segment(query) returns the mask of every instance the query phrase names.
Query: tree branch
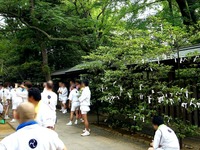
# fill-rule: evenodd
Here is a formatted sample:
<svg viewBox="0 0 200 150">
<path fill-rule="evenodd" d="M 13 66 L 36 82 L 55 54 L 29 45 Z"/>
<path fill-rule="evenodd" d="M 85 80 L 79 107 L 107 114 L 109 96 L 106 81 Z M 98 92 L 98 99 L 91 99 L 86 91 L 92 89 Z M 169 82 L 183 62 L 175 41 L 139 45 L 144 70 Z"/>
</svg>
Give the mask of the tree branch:
<svg viewBox="0 0 200 150">
<path fill-rule="evenodd" d="M 52 36 L 48 34 L 48 33 L 41 29 L 35 26 L 32 26 L 30 25 L 25 21 L 21 18 L 19 18 L 20 21 L 29 28 L 32 29 L 36 30 L 40 32 L 46 36 L 49 40 L 56 41 L 65 41 L 77 43 L 81 42 L 79 41 L 78 41 L 66 38 L 58 38 L 50 37 Z"/>
</svg>

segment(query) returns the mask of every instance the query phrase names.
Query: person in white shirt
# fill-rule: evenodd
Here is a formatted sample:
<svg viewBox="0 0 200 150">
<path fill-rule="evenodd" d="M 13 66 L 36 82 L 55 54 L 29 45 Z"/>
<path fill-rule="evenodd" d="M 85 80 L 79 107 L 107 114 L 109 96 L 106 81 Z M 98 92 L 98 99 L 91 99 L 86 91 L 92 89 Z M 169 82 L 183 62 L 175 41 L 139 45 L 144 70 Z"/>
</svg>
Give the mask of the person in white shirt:
<svg viewBox="0 0 200 150">
<path fill-rule="evenodd" d="M 60 97 L 60 99 L 62 103 L 61 102 L 62 106 L 63 110 L 62 109 L 63 114 L 67 113 L 67 108 L 66 104 L 68 99 L 68 89 L 66 87 L 65 83 L 62 83 L 62 86 L 60 94 L 61 94 Z"/>
<path fill-rule="evenodd" d="M 15 82 L 15 88 L 11 90 L 11 97 L 12 103 L 13 117 L 14 117 L 15 112 L 16 108 L 20 105 L 19 104 L 23 102 L 22 98 L 18 96 L 17 95 L 17 91 L 21 90 L 18 86 L 17 82 L 16 84 Z M 13 118 L 10 122 L 13 123 L 11 122 L 15 122 L 17 121 Z"/>
<path fill-rule="evenodd" d="M 54 91 L 53 93 L 53 83 L 50 81 L 49 80 L 46 84 L 46 90 L 42 92 L 44 93 L 40 94 L 42 95 L 42 99 L 40 99 L 44 102 L 43 103 L 47 105 L 52 112 L 52 116 L 53 114 L 52 118 L 54 118 L 53 121 L 54 119 L 56 123 L 56 111 L 57 99 L 57 95 Z"/>
<path fill-rule="evenodd" d="M 2 102 L 4 109 L 4 119 L 9 119 L 8 112 L 9 112 L 9 108 L 10 94 L 9 90 L 6 88 L 8 87 L 6 82 L 3 87 L 0 91 L 0 98 Z"/>
<path fill-rule="evenodd" d="M 90 107 L 91 92 L 89 86 L 89 82 L 87 80 L 83 80 L 85 81 L 82 81 L 82 84 L 83 90 L 80 97 L 79 98 L 80 104 L 80 108 L 83 120 L 84 120 L 85 129 L 83 131 L 84 133 L 80 135 L 85 136 L 89 136 L 90 134 L 89 124 L 87 114 L 90 110 L 90 109 L 89 105 Z"/>
<path fill-rule="evenodd" d="M 64 111 L 64 108 L 62 103 L 61 96 L 63 88 L 62 87 L 62 82 L 59 82 L 59 88 L 57 92 L 58 94 L 58 98 L 60 103 L 61 109 L 60 110 L 61 112 Z"/>
<path fill-rule="evenodd" d="M 21 97 L 23 100 L 23 102 L 27 102 L 28 100 L 28 88 L 29 90 L 32 86 L 32 83 L 30 81 L 26 81 L 26 82 L 21 84 L 20 87 L 22 89 L 17 92 L 17 96 Z"/>
<path fill-rule="evenodd" d="M 153 126 L 156 131 L 155 134 L 154 139 L 152 144 L 151 142 L 151 147 L 147 150 L 180 150 L 180 147 L 178 139 L 176 135 L 172 129 L 165 125 L 164 126 L 164 122 L 162 118 L 163 117 L 158 116 L 154 116 L 152 120 Z"/>
<path fill-rule="evenodd" d="M 28 102 L 22 102 L 17 108 L 15 117 L 18 121 L 20 124 L 17 128 L 16 132 L 4 138 L 0 143 L 0 150 L 33 150 L 31 149 L 38 150 L 66 150 L 66 148 L 64 144 L 60 139 L 55 131 L 39 126 L 37 122 L 34 121 L 35 112 L 34 111 L 34 105 Z"/>
<path fill-rule="evenodd" d="M 42 126 L 50 129 L 54 129 L 55 122 L 55 120 L 56 122 L 55 117 L 56 119 L 54 111 L 51 110 L 49 106 L 48 106 L 42 101 L 41 100 L 41 94 L 39 89 L 37 88 L 30 88 L 28 91 L 28 101 L 32 103 L 35 107 L 35 112 L 36 116 L 35 117 L 35 121 L 39 123 L 38 124 Z"/>
<path fill-rule="evenodd" d="M 69 125 L 68 126 L 72 125 L 73 118 L 74 116 L 74 111 L 76 114 L 76 119 L 74 123 L 74 124 L 78 124 L 78 118 L 79 116 L 78 111 L 80 107 L 80 103 L 78 98 L 79 94 L 77 88 L 76 90 L 76 85 L 74 84 L 75 85 L 71 85 L 71 91 L 69 95 L 69 98 L 68 98 L 70 102 L 69 102 L 71 105 L 70 121 L 70 122 L 65 125 Z"/>
</svg>

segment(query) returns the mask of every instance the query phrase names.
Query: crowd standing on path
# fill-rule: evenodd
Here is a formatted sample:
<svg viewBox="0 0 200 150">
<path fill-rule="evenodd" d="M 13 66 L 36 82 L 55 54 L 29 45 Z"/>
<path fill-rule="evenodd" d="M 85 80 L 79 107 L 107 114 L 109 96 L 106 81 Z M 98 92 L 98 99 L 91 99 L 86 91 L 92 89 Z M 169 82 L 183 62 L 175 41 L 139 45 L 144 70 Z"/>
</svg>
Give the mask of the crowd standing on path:
<svg viewBox="0 0 200 150">
<path fill-rule="evenodd" d="M 54 91 L 54 83 L 51 81 L 45 82 L 43 85 L 43 91 L 41 92 L 38 88 L 32 87 L 31 82 L 26 82 L 21 84 L 15 83 L 12 87 L 6 82 L 0 89 L 0 113 L 3 113 L 4 119 L 9 119 L 9 107 L 12 106 L 13 113 L 13 117 L 11 123 L 18 121 L 19 125 L 16 132 L 5 138 L 0 142 L 0 150 L 31 149 L 56 150 L 67 150 L 63 143 L 59 138 L 56 132 L 54 131 L 57 119 L 56 114 L 56 110 L 57 102 L 59 101 L 61 105 L 61 110 L 63 114 L 66 114 L 68 109 L 70 108 L 70 119 L 66 126 L 78 125 L 80 119 L 84 124 L 84 129 L 81 133 L 81 136 L 89 136 L 91 131 L 89 127 L 88 114 L 90 110 L 90 105 L 91 93 L 88 80 L 78 81 L 70 81 L 70 85 L 67 89 L 65 82 L 59 82 L 59 87 L 56 94 Z M 153 126 L 156 131 L 153 142 L 149 145 L 152 146 L 147 150 L 180 150 L 178 139 L 176 135 L 173 130 L 165 125 L 162 118 L 158 116 L 154 116 L 152 120 Z M 74 122 L 74 113 L 76 117 Z"/>
<path fill-rule="evenodd" d="M 20 83 L 16 83 L 11 87 L 7 82 L 1 87 L 0 92 L 0 111 L 3 115 L 4 119 L 9 119 L 9 107 L 12 106 L 13 113 L 11 123 L 18 121 L 20 125 L 18 126 L 17 131 L 4 139 L 0 143 L 0 149 L 4 150 L 5 149 L 13 150 L 18 148 L 19 149 L 31 149 L 35 148 L 47 150 L 62 150 L 67 149 L 63 146 L 64 144 L 60 140 L 54 130 L 55 130 L 56 120 L 57 122 L 56 111 L 57 101 L 61 102 L 61 110 L 63 114 L 67 114 L 67 109 L 71 109 L 70 116 L 70 120 L 67 124 L 68 126 L 73 125 L 74 112 L 76 115 L 76 119 L 74 123 L 75 125 L 79 123 L 79 118 L 84 124 L 84 130 L 80 132 L 82 136 L 89 136 L 90 134 L 89 124 L 87 114 L 90 110 L 90 103 L 91 93 L 89 87 L 89 81 L 85 80 L 81 82 L 77 80 L 76 82 L 70 82 L 70 86 L 67 88 L 65 82 L 59 82 L 59 89 L 57 90 L 57 94 L 53 91 L 54 87 L 54 83 L 51 81 L 45 82 L 43 85 L 43 89 L 42 93 L 39 89 L 32 86 L 31 82 Z M 45 141 L 43 138 L 48 137 L 50 135 L 55 136 L 54 138 Z M 23 136 L 25 136 L 23 141 L 19 135 L 26 132 Z M 12 147 L 8 142 L 14 141 L 14 145 Z M 44 147 L 46 146 L 41 143 L 45 143 L 49 146 Z M 42 135 L 41 137 L 38 135 Z M 38 134 L 43 133 L 45 134 Z M 67 92 L 70 91 L 70 93 Z"/>
</svg>

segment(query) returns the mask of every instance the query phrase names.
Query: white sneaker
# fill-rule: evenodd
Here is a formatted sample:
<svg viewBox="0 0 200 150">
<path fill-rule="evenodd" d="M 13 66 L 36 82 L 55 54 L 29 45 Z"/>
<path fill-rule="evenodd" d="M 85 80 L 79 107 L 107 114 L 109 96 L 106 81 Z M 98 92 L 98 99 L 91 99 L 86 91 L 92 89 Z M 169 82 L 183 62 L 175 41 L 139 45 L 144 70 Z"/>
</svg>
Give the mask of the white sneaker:
<svg viewBox="0 0 200 150">
<path fill-rule="evenodd" d="M 83 136 L 89 136 L 91 134 L 89 133 L 91 132 L 87 131 L 82 134 L 80 135 Z"/>
<path fill-rule="evenodd" d="M 64 114 L 68 113 L 67 112 L 66 108 L 65 111 L 64 109 L 62 113 Z"/>
<path fill-rule="evenodd" d="M 84 134 L 87 130 L 86 127 L 83 131 Z M 91 132 L 90 128 L 89 131 L 90 132 Z"/>
<path fill-rule="evenodd" d="M 84 123 L 84 121 L 81 117 L 80 121 L 83 123 Z"/>
<path fill-rule="evenodd" d="M 74 124 L 77 125 L 78 124 L 78 120 L 75 120 Z"/>
<path fill-rule="evenodd" d="M 6 120 L 11 119 L 7 116 L 6 115 L 4 119 Z"/>
<path fill-rule="evenodd" d="M 72 122 L 70 120 L 70 122 L 65 125 L 69 126 L 72 126 Z"/>
<path fill-rule="evenodd" d="M 17 120 L 13 119 L 9 122 L 12 123 L 17 122 L 15 121 Z"/>
<path fill-rule="evenodd" d="M 61 112 L 64 110 L 62 109 L 58 110 Z"/>
</svg>

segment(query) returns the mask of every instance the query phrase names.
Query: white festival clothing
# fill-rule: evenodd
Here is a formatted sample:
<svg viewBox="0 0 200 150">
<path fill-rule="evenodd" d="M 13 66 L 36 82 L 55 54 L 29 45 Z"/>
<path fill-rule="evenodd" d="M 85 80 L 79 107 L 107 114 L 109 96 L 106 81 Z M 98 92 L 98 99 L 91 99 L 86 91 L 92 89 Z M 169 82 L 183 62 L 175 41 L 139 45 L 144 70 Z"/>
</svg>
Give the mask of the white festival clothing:
<svg viewBox="0 0 200 150">
<path fill-rule="evenodd" d="M 63 142 L 59 139 L 58 135 L 55 131 L 42 127 L 37 124 L 35 124 L 33 125 L 25 126 L 14 133 L 10 135 L 3 139 L 0 143 L 0 150 L 33 150 L 31 149 L 38 150 L 63 150 L 64 148 L 65 147 Z"/>
<path fill-rule="evenodd" d="M 22 98 L 23 102 L 27 102 L 28 100 L 28 91 L 24 88 L 18 88 L 21 90 L 18 90 L 16 94 L 17 96 Z"/>
<path fill-rule="evenodd" d="M 79 110 L 80 106 L 80 103 L 78 102 L 74 102 L 73 104 L 72 102 L 71 109 L 72 113 L 73 112 L 77 110 Z"/>
<path fill-rule="evenodd" d="M 179 142 L 177 137 L 173 130 L 167 126 L 163 124 L 164 125 L 160 125 L 155 134 L 153 144 L 154 150 L 180 150 Z"/>
<path fill-rule="evenodd" d="M 78 96 L 79 96 L 78 90 L 77 89 L 73 89 L 70 93 L 68 98 L 71 102 L 72 100 L 72 103 L 77 102 L 79 102 Z"/>
<path fill-rule="evenodd" d="M 79 109 L 80 103 L 78 98 L 79 94 L 77 89 L 74 89 L 70 92 L 68 100 L 69 99 L 72 103 L 71 107 L 71 111 L 74 111 Z"/>
<path fill-rule="evenodd" d="M 79 96 L 80 106 L 90 106 L 91 92 L 88 86 L 84 88 L 80 97 Z"/>
<path fill-rule="evenodd" d="M 59 87 L 58 92 L 57 90 L 58 94 L 58 98 L 60 102 L 61 100 L 61 93 L 59 92 L 62 92 L 62 87 Z"/>
<path fill-rule="evenodd" d="M 3 104 L 7 104 L 7 100 L 10 100 L 10 93 L 8 89 L 4 88 L 3 87 L 0 91 L 0 99 L 1 99 Z"/>
<path fill-rule="evenodd" d="M 19 105 L 19 104 L 23 102 L 23 101 L 22 97 L 17 96 L 17 91 L 22 89 L 18 88 L 15 88 L 13 89 L 12 89 L 10 93 L 11 93 L 12 107 L 12 109 L 16 109 Z"/>
<path fill-rule="evenodd" d="M 66 101 L 68 97 L 68 91 L 66 87 L 62 87 L 62 92 L 60 96 L 60 97 L 62 101 Z"/>
<path fill-rule="evenodd" d="M 36 122 L 43 127 L 53 127 L 55 126 L 56 118 L 56 113 L 49 108 L 43 101 L 38 102 L 40 103 L 40 104 L 35 120 Z"/>
<path fill-rule="evenodd" d="M 48 107 L 49 105 L 49 107 L 52 111 L 56 111 L 57 99 L 58 96 L 57 95 L 55 92 L 47 90 L 43 91 L 43 93 L 41 95 L 42 97 L 41 101 L 42 99 L 43 103 L 47 105 Z"/>
</svg>

